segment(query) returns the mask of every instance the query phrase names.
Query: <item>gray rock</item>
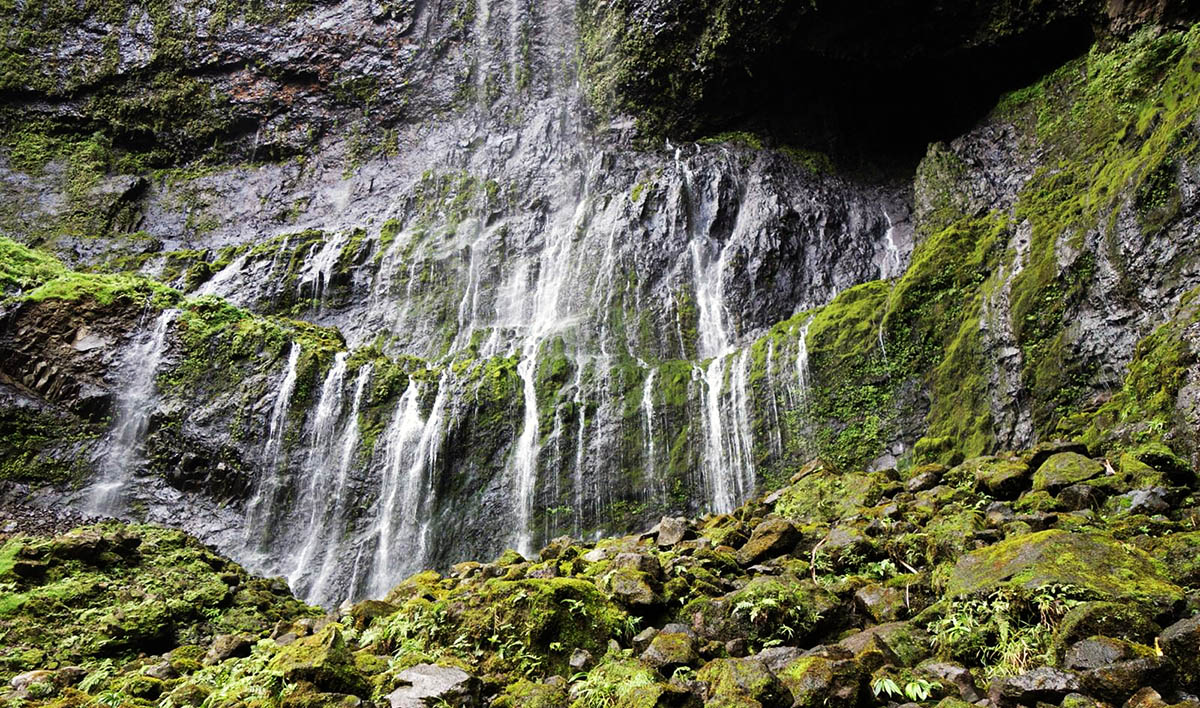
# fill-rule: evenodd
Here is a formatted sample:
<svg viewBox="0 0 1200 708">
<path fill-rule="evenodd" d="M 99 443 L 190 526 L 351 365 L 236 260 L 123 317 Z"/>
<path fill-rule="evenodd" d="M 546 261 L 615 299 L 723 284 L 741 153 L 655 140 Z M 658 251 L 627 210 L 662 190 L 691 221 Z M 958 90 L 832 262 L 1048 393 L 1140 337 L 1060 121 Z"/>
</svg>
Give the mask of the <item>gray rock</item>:
<svg viewBox="0 0 1200 708">
<path fill-rule="evenodd" d="M 979 701 L 984 697 L 980 691 L 973 674 L 970 670 L 960 665 L 949 662 L 934 662 L 921 664 L 918 669 L 927 674 L 949 682 L 955 686 L 963 700 L 972 703 Z"/>
<path fill-rule="evenodd" d="M 231 635 L 227 634 L 216 636 L 205 655 L 203 661 L 204 665 L 213 665 L 234 657 L 244 657 L 249 655 L 254 643 L 252 638 L 242 635 Z"/>
<path fill-rule="evenodd" d="M 992 682 L 988 691 L 988 697 L 996 706 L 1033 705 L 1039 702 L 1059 703 L 1066 695 L 1080 691 L 1081 685 L 1077 675 L 1050 667 L 1043 666 L 1017 676 L 997 679 Z"/>
<path fill-rule="evenodd" d="M 659 546 L 664 547 L 674 546 L 692 536 L 693 532 L 690 521 L 683 517 L 663 517 L 659 523 L 656 541 Z"/>
<path fill-rule="evenodd" d="M 658 634 L 652 641 L 649 646 L 641 655 L 641 660 L 668 676 L 678 667 L 697 664 L 700 659 L 695 639 L 687 634 L 664 631 Z"/>
<path fill-rule="evenodd" d="M 588 671 L 595 663 L 594 659 L 591 653 L 583 649 L 576 649 L 572 654 L 569 660 L 569 666 L 576 672 Z"/>
<path fill-rule="evenodd" d="M 654 638 L 659 632 L 657 628 L 647 627 L 632 638 L 632 646 L 636 654 L 644 652 Z"/>
<path fill-rule="evenodd" d="M 480 685 L 478 680 L 460 669 L 428 664 L 420 664 L 397 674 L 397 681 L 406 684 L 390 693 L 387 698 L 391 708 L 426 708 L 430 705 L 441 702 L 454 708 L 474 708 L 479 705 L 479 697 Z"/>
<path fill-rule="evenodd" d="M 1062 664 L 1065 668 L 1082 671 L 1103 667 L 1126 659 L 1133 658 L 1134 652 L 1130 644 L 1124 641 L 1107 637 L 1093 637 L 1076 643 L 1067 650 Z"/>
</svg>

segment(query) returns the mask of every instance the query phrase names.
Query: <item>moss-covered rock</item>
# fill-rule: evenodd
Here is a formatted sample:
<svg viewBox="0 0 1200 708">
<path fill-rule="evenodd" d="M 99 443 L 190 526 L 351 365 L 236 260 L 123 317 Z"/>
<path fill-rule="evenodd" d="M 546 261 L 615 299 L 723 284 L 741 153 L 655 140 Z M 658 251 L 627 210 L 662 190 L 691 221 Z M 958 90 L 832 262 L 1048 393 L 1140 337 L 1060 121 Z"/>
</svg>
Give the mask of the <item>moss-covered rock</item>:
<svg viewBox="0 0 1200 708">
<path fill-rule="evenodd" d="M 768 708 L 779 705 L 786 694 L 786 690 L 763 662 L 755 657 L 739 659 L 717 659 L 708 663 L 697 672 L 697 679 L 707 684 L 707 695 L 706 706 L 726 708 Z"/>
<path fill-rule="evenodd" d="M 1028 486 L 1030 471 L 1027 465 L 1019 461 L 987 456 L 974 458 L 963 463 L 950 473 L 951 477 L 973 477 L 975 488 L 999 499 L 1013 499 Z"/>
<path fill-rule="evenodd" d="M 1161 565 L 1144 553 L 1103 536 L 1050 530 L 1009 539 L 966 555 L 955 566 L 947 578 L 946 591 L 948 596 L 987 595 L 1003 587 L 1017 587 L 1030 590 L 1053 585 L 1070 586 L 1092 595 L 1097 599 L 1121 600 L 1163 609 L 1169 608 L 1182 599 L 1182 590 L 1168 580 Z"/>
<path fill-rule="evenodd" d="M 358 671 L 352 654 L 347 647 L 338 625 L 330 625 L 317 635 L 301 638 L 280 649 L 269 665 L 268 670 L 281 676 L 289 682 L 308 682 L 326 691 L 362 695 L 369 694 L 370 684 Z"/>
<path fill-rule="evenodd" d="M 793 708 L 818 708 L 825 706 L 832 708 L 851 708 L 858 705 L 866 684 L 866 674 L 857 662 L 850 660 L 837 661 L 821 657 L 805 657 L 793 661 L 778 673 L 778 679 L 791 694 Z"/>
<path fill-rule="evenodd" d="M 1054 493 L 1070 485 L 1090 480 L 1105 473 L 1104 465 L 1077 453 L 1063 452 L 1051 456 L 1035 471 L 1033 479 L 1033 490 L 1038 491 L 1046 491 Z"/>
</svg>

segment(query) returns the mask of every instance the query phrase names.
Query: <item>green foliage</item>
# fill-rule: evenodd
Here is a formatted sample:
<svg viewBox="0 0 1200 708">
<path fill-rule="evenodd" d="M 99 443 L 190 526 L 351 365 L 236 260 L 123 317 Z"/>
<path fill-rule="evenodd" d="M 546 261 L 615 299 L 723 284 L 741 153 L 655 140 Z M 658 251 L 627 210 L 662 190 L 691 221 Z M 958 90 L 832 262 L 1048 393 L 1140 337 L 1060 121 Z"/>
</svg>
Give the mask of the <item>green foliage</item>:
<svg viewBox="0 0 1200 708">
<path fill-rule="evenodd" d="M 1071 585 L 1046 585 L 1031 592 L 1009 587 L 1000 589 L 983 598 L 965 598 L 953 600 L 942 618 L 935 620 L 928 625 L 934 647 L 940 654 L 983 667 L 986 675 L 994 677 L 1019 674 L 1034 667 L 1053 663 L 1052 641 L 1057 627 L 1069 609 L 1081 603 L 1081 593 Z"/>
</svg>

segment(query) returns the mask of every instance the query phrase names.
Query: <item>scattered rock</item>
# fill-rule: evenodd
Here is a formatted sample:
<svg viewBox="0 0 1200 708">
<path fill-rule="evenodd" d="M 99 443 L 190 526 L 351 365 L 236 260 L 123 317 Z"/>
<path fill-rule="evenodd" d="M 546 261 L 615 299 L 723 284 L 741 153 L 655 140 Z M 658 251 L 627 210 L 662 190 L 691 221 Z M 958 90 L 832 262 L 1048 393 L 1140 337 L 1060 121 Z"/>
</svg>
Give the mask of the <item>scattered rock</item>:
<svg viewBox="0 0 1200 708">
<path fill-rule="evenodd" d="M 1174 667 L 1180 684 L 1188 690 L 1194 692 L 1200 691 L 1200 615 L 1176 622 L 1166 629 L 1159 638 L 1159 645 L 1165 657 Z"/>
<path fill-rule="evenodd" d="M 331 625 L 315 636 L 300 638 L 279 650 L 269 665 L 269 669 L 291 682 L 306 681 L 325 691 L 363 695 L 369 695 L 369 685 L 356 669 L 353 656 L 346 646 L 337 625 Z"/>
<path fill-rule="evenodd" d="M 1049 457 L 1039 466 L 1034 474 L 1032 488 L 1036 491 L 1045 491 L 1056 493 L 1063 488 L 1101 476 L 1105 473 L 1104 465 L 1076 452 L 1060 452 Z"/>
<path fill-rule="evenodd" d="M 455 708 L 473 708 L 479 705 L 480 682 L 466 672 L 456 668 L 429 664 L 419 664 L 397 674 L 397 681 L 408 684 L 388 694 L 387 699 L 391 708 L 426 708 L 431 705 L 445 705 Z"/>
<path fill-rule="evenodd" d="M 571 668 L 577 672 L 589 670 L 595 663 L 594 659 L 591 653 L 583 649 L 576 649 L 572 654 L 568 663 Z"/>
<path fill-rule="evenodd" d="M 854 596 L 854 601 L 859 610 L 877 622 L 882 623 L 892 622 L 903 619 L 907 612 L 905 601 L 905 594 L 902 589 L 886 587 L 878 584 L 872 584 L 859 589 Z"/>
<path fill-rule="evenodd" d="M 1063 662 L 1065 668 L 1082 671 L 1103 667 L 1121 661 L 1136 657 L 1137 653 L 1133 644 L 1117 639 L 1099 636 L 1095 636 L 1073 644 L 1066 652 Z"/>
<path fill-rule="evenodd" d="M 1081 681 L 1086 693 L 1090 696 L 1116 704 L 1122 703 L 1143 686 L 1157 684 L 1158 679 L 1163 672 L 1163 661 L 1157 657 L 1145 657 L 1124 661 L 1119 661 L 1106 666 L 1090 669 L 1082 675 Z"/>
<path fill-rule="evenodd" d="M 1083 484 L 1077 484 L 1066 487 L 1058 493 L 1056 500 L 1060 508 L 1066 511 L 1074 511 L 1099 508 L 1103 502 L 1103 495 L 1096 487 Z"/>
<path fill-rule="evenodd" d="M 1079 692 L 1081 687 L 1078 677 L 1074 674 L 1050 667 L 1042 666 L 1020 675 L 994 680 L 989 687 L 988 696 L 992 703 L 998 706 L 1033 705 L 1042 702 L 1057 704 L 1068 694 Z"/>
<path fill-rule="evenodd" d="M 852 708 L 859 703 L 866 676 L 861 667 L 853 660 L 836 661 L 815 656 L 799 658 L 777 673 L 779 680 L 792 695 L 792 708 Z"/>
<path fill-rule="evenodd" d="M 215 637 L 203 660 L 204 665 L 213 665 L 234 657 L 244 657 L 249 656 L 255 640 L 243 635 L 232 635 L 226 634 Z"/>
<path fill-rule="evenodd" d="M 939 484 L 946 469 L 943 465 L 928 465 L 913 471 L 914 475 L 904 485 L 905 490 L 911 493 L 914 493 L 930 489 Z"/>
<path fill-rule="evenodd" d="M 1037 444 L 1023 455 L 1022 459 L 1029 468 L 1036 470 L 1048 459 L 1054 455 L 1064 453 L 1072 453 L 1080 455 L 1087 455 L 1087 448 L 1083 443 L 1066 441 L 1045 441 Z"/>
<path fill-rule="evenodd" d="M 399 610 L 398 606 L 387 602 L 376 600 L 365 600 L 354 605 L 351 609 L 350 614 L 354 627 L 361 630 L 369 626 L 374 620 L 390 616 Z"/>
<path fill-rule="evenodd" d="M 632 641 L 632 645 L 635 652 L 640 654 L 646 650 L 654 638 L 659 632 L 658 628 L 648 627 L 633 637 Z"/>
<path fill-rule="evenodd" d="M 778 704 L 785 695 L 785 689 L 762 661 L 754 657 L 739 659 L 714 659 L 698 671 L 697 678 L 706 684 L 706 705 L 722 705 L 739 706 L 750 700 L 750 705 L 774 706 Z"/>
<path fill-rule="evenodd" d="M 679 632 L 671 632 L 663 631 L 654 637 L 648 648 L 642 654 L 640 659 L 668 677 L 677 667 L 695 665 L 700 660 L 695 640 L 687 634 Z"/>
<path fill-rule="evenodd" d="M 980 691 L 973 674 L 970 670 L 960 665 L 948 662 L 921 663 L 919 670 L 929 675 L 946 681 L 954 685 L 963 700 L 973 704 L 982 699 L 983 695 Z"/>
<path fill-rule="evenodd" d="M 1027 487 L 1031 468 L 1020 462 L 993 457 L 981 457 L 968 460 L 947 474 L 952 478 L 965 477 L 969 479 L 973 478 L 976 489 L 998 499 L 1014 499 Z"/>
<path fill-rule="evenodd" d="M 791 552 L 800 539 L 800 534 L 789 520 L 778 518 L 770 518 L 755 527 L 748 542 L 738 551 L 737 560 L 741 566 L 750 566 L 768 558 L 785 554 Z"/>
<path fill-rule="evenodd" d="M 659 522 L 656 542 L 661 547 L 671 547 L 694 536 L 694 531 L 690 522 L 685 517 L 663 517 Z"/>
</svg>

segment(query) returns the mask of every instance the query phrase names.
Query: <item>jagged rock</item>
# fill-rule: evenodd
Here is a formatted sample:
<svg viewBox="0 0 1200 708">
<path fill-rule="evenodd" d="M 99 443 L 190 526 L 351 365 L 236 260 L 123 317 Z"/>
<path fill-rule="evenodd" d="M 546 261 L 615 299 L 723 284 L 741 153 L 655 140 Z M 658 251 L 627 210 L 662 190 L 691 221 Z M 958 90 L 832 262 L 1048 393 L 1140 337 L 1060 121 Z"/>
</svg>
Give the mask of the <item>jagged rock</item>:
<svg viewBox="0 0 1200 708">
<path fill-rule="evenodd" d="M 635 652 L 640 654 L 645 651 L 655 637 L 659 632 L 658 628 L 648 627 L 633 637 L 632 642 L 632 646 Z"/>
<path fill-rule="evenodd" d="M 1200 691 L 1200 615 L 1177 622 L 1165 629 L 1159 639 L 1159 644 L 1165 658 L 1174 666 L 1180 685 L 1192 692 Z"/>
<path fill-rule="evenodd" d="M 990 528 L 998 529 L 1003 527 L 1014 519 L 1015 515 L 1010 505 L 1002 502 L 992 502 L 985 511 L 985 523 Z"/>
<path fill-rule="evenodd" d="M 999 499 L 1014 499 L 1029 485 L 1030 467 L 1019 462 L 995 457 L 981 457 L 968 460 L 947 474 L 952 477 L 966 476 L 973 477 L 976 489 Z"/>
<path fill-rule="evenodd" d="M 855 526 L 838 525 L 832 528 L 822 541 L 819 550 L 826 555 L 837 565 L 842 565 L 852 559 L 856 561 L 868 557 L 873 553 L 875 545 L 865 531 Z"/>
<path fill-rule="evenodd" d="M 585 671 L 589 670 L 595 663 L 594 659 L 591 653 L 583 649 L 576 649 L 572 654 L 567 664 L 576 672 Z"/>
<path fill-rule="evenodd" d="M 855 605 L 863 612 L 877 622 L 882 623 L 892 622 L 903 619 L 907 612 L 905 604 L 905 594 L 902 589 L 888 587 L 877 584 L 872 584 L 859 589 L 854 596 Z"/>
<path fill-rule="evenodd" d="M 212 665 L 233 657 L 244 657 L 249 655 L 254 643 L 252 638 L 242 635 L 230 635 L 226 634 L 215 637 L 203 660 L 204 665 Z"/>
<path fill-rule="evenodd" d="M 1154 656 L 1151 656 L 1116 662 L 1109 665 L 1088 670 L 1081 676 L 1081 684 L 1088 695 L 1116 704 L 1122 703 L 1131 696 L 1141 687 L 1147 685 L 1156 685 L 1164 668 L 1162 660 Z"/>
<path fill-rule="evenodd" d="M 1189 532 L 1187 533 L 1170 534 L 1151 540 L 1147 550 L 1150 555 L 1161 560 L 1165 566 L 1168 574 L 1172 581 L 1182 586 L 1193 586 L 1200 585 L 1200 532 Z"/>
<path fill-rule="evenodd" d="M 1135 490 L 1113 499 L 1113 503 L 1120 509 L 1132 514 L 1152 515 L 1165 513 L 1171 509 L 1170 492 L 1162 487 L 1153 487 L 1155 488 Z"/>
<path fill-rule="evenodd" d="M 1056 498 L 1057 504 L 1066 511 L 1073 511 L 1098 508 L 1102 505 L 1103 497 L 1099 490 L 1092 486 L 1081 484 L 1077 484 L 1066 487 L 1059 492 Z"/>
<path fill-rule="evenodd" d="M 1152 642 L 1161 629 L 1153 620 L 1154 610 L 1132 603 L 1093 601 L 1084 603 L 1069 610 L 1060 623 L 1055 638 L 1056 654 L 1062 657 L 1070 646 L 1089 637 L 1098 636 L 1118 638 L 1137 643 Z"/>
<path fill-rule="evenodd" d="M 143 670 L 145 675 L 165 681 L 177 678 L 179 675 L 172 665 L 170 661 L 163 661 L 153 665 Z"/>
<path fill-rule="evenodd" d="M 609 557 L 609 551 L 605 548 L 594 548 L 583 555 L 582 557 L 584 561 L 591 563 L 601 562 Z"/>
<path fill-rule="evenodd" d="M 429 664 L 420 664 L 397 674 L 397 681 L 408 684 L 399 688 L 388 694 L 387 699 L 391 708 L 425 708 L 432 704 L 446 705 L 455 708 L 474 708 L 479 705 L 480 684 L 478 680 L 466 672 L 456 668 Z"/>
<path fill-rule="evenodd" d="M 366 600 L 353 605 L 350 612 L 354 627 L 365 630 L 374 620 L 390 616 L 400 609 L 397 605 L 377 600 Z"/>
<path fill-rule="evenodd" d="M 798 648 L 778 646 L 765 649 L 754 656 L 765 664 L 772 673 L 778 674 L 784 668 L 800 657 L 804 652 Z"/>
<path fill-rule="evenodd" d="M 647 573 L 629 568 L 616 568 L 605 574 L 601 584 L 601 588 L 619 602 L 627 606 L 635 608 L 653 608 L 661 605 L 663 601 L 660 588 L 655 578 Z"/>
<path fill-rule="evenodd" d="M 347 648 L 337 625 L 331 625 L 316 635 L 300 638 L 281 648 L 269 664 L 269 669 L 291 682 L 306 681 L 325 691 L 367 696 L 370 690 L 366 681 L 357 671 L 352 654 Z"/>
<path fill-rule="evenodd" d="M 926 490 L 932 488 L 940 483 L 946 470 L 945 466 L 939 465 L 925 465 L 912 471 L 913 475 L 904 485 L 904 489 L 910 493 L 914 493 Z"/>
<path fill-rule="evenodd" d="M 1078 453 L 1072 452 L 1060 452 L 1049 457 L 1037 469 L 1033 477 L 1033 490 L 1055 493 L 1065 487 L 1101 476 L 1105 473 L 1104 465 Z"/>
<path fill-rule="evenodd" d="M 743 566 L 751 566 L 765 559 L 791 552 L 800 539 L 800 534 L 789 520 L 778 518 L 772 518 L 764 521 L 755 527 L 749 540 L 738 552 L 737 557 L 738 563 Z"/>
<path fill-rule="evenodd" d="M 875 626 L 840 640 L 839 645 L 847 649 L 857 656 L 870 649 L 877 642 L 883 646 L 884 656 L 889 662 L 894 657 L 896 663 L 902 666 L 915 666 L 929 656 L 929 636 L 924 630 L 907 622 L 894 622 Z"/>
<path fill-rule="evenodd" d="M 1117 662 L 1133 658 L 1138 655 L 1133 645 L 1127 641 L 1101 636 L 1095 636 L 1073 644 L 1066 652 L 1062 664 L 1065 668 L 1081 671 L 1104 667 Z"/>
<path fill-rule="evenodd" d="M 614 568 L 631 570 L 642 573 L 661 581 L 663 575 L 663 569 L 657 557 L 646 553 L 627 552 L 618 554 L 612 563 Z"/>
<path fill-rule="evenodd" d="M 677 668 L 683 666 L 690 666 L 700 662 L 695 641 L 692 637 L 685 633 L 664 631 L 655 636 L 648 647 L 641 655 L 641 660 L 654 668 L 659 669 L 661 673 L 668 676 Z"/>
<path fill-rule="evenodd" d="M 742 658 L 748 656 L 749 652 L 749 646 L 747 640 L 740 638 L 736 638 L 728 641 L 724 643 L 724 651 L 726 655 L 732 658 Z"/>
<path fill-rule="evenodd" d="M 754 657 L 739 659 L 716 659 L 708 663 L 698 671 L 697 678 L 706 684 L 706 705 L 727 705 L 735 706 L 747 701 L 755 702 L 765 707 L 780 705 L 785 695 L 785 690 L 778 680 L 762 662 Z"/>
<path fill-rule="evenodd" d="M 953 597 L 990 593 L 1006 585 L 1032 589 L 1053 585 L 1071 585 L 1105 599 L 1128 600 L 1158 608 L 1170 607 L 1182 598 L 1182 591 L 1161 575 L 1155 563 L 1141 551 L 1129 548 L 1103 536 L 1049 530 L 1006 540 L 1001 543 L 972 552 L 961 558 L 949 575 L 946 585 L 947 595 Z"/>
<path fill-rule="evenodd" d="M 779 680 L 792 696 L 791 708 L 818 708 L 825 706 L 832 708 L 852 708 L 859 703 L 862 689 L 866 681 L 866 674 L 856 661 L 850 660 L 836 661 L 819 657 L 803 657 L 796 660 L 777 673 Z"/>
<path fill-rule="evenodd" d="M 1166 708 L 1167 704 L 1159 693 L 1153 687 L 1143 687 L 1126 701 L 1123 708 Z"/>
<path fill-rule="evenodd" d="M 539 553 L 539 560 L 546 561 L 557 560 L 570 548 L 574 545 L 575 541 L 570 536 L 561 536 L 550 541 Z"/>
<path fill-rule="evenodd" d="M 691 523 L 685 517 L 663 517 L 659 522 L 656 542 L 661 547 L 669 547 L 674 546 L 694 535 Z"/>
<path fill-rule="evenodd" d="M 948 662 L 927 662 L 920 665 L 918 669 L 926 674 L 948 682 L 956 687 L 962 700 L 973 703 L 982 699 L 983 695 L 980 691 L 973 674 L 970 670 L 960 665 Z"/>
<path fill-rule="evenodd" d="M 1081 687 L 1079 679 L 1075 674 L 1044 666 L 1016 676 L 994 680 L 989 687 L 988 697 L 996 706 L 1032 705 L 1039 702 L 1058 704 L 1067 694 L 1079 692 Z"/>
</svg>

